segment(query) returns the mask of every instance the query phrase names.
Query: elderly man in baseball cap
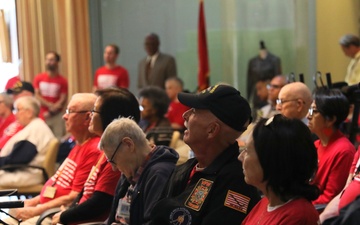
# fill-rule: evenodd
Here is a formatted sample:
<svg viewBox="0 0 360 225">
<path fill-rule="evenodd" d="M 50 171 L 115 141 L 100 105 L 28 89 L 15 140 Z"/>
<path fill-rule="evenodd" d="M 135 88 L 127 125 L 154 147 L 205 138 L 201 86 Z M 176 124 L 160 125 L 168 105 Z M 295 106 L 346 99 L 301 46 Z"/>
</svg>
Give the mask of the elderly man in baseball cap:
<svg viewBox="0 0 360 225">
<path fill-rule="evenodd" d="M 15 100 L 21 97 L 26 96 L 34 96 L 34 88 L 31 83 L 24 81 L 17 81 L 11 88 L 7 89 L 7 94 L 11 94 L 14 96 L 14 100 Z"/>
<path fill-rule="evenodd" d="M 152 219 L 153 225 L 171 224 L 175 221 L 181 220 L 185 224 L 205 224 L 209 225 L 216 224 L 240 224 L 247 214 L 260 199 L 255 188 L 248 186 L 245 182 L 241 163 L 236 160 L 239 153 L 239 147 L 236 140 L 247 127 L 251 120 L 251 110 L 248 103 L 235 88 L 227 85 L 215 85 L 197 94 L 179 93 L 178 98 L 181 103 L 191 108 L 183 114 L 186 129 L 184 135 L 184 141 L 191 147 L 196 157 L 189 160 L 175 169 L 164 192 L 164 199 L 160 200 L 153 210 Z"/>
</svg>

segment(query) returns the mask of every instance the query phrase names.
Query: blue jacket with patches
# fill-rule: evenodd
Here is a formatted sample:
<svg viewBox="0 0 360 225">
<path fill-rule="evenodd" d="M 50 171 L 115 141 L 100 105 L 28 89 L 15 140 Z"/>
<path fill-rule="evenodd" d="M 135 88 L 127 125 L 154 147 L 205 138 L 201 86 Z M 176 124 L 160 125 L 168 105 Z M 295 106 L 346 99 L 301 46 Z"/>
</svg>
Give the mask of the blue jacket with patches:
<svg viewBox="0 0 360 225">
<path fill-rule="evenodd" d="M 260 200 L 260 196 L 255 188 L 245 183 L 242 168 L 242 164 L 238 161 L 239 149 L 237 143 L 234 143 L 216 158 L 213 163 L 201 172 L 195 172 L 189 182 L 189 178 L 192 170 L 197 163 L 197 159 L 190 159 L 184 164 L 177 167 L 172 175 L 166 188 L 163 193 L 165 198 L 159 201 L 155 206 L 152 212 L 152 225 L 174 225 L 178 224 L 187 225 L 217 225 L 221 224 L 232 225 L 239 225 L 249 212 L 256 204 Z"/>
<path fill-rule="evenodd" d="M 157 146 L 153 154 L 149 160 L 140 176 L 138 181 L 135 186 L 131 197 L 132 199 L 130 207 L 130 224 L 135 225 L 150 224 L 150 215 L 154 205 L 160 199 L 162 191 L 164 188 L 170 176 L 175 168 L 176 163 L 178 159 L 178 153 L 174 150 L 165 146 Z M 107 223 L 108 224 L 114 222 L 119 199 L 123 198 L 127 193 L 130 184 L 124 175 L 123 177 L 122 175 L 117 186 L 113 204 Z"/>
</svg>

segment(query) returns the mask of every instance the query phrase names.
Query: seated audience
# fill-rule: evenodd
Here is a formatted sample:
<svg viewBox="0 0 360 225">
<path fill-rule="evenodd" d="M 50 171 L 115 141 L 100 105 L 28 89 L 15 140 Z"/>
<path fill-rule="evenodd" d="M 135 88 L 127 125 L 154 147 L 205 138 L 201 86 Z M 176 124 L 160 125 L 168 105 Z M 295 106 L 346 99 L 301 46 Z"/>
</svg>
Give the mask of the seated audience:
<svg viewBox="0 0 360 225">
<path fill-rule="evenodd" d="M 8 80 L 5 86 L 5 91 L 13 87 L 16 82 L 20 81 L 20 76 L 18 75 L 15 76 L 9 79 Z"/>
<path fill-rule="evenodd" d="M 306 116 L 312 102 L 312 98 L 310 89 L 302 82 L 294 82 L 286 85 L 280 90 L 276 103 L 276 109 L 283 115 L 289 118 L 294 118 L 302 120 L 307 125 L 307 121 Z"/>
<path fill-rule="evenodd" d="M 309 121 L 308 126 L 311 132 L 315 133 L 320 138 L 314 143 L 317 150 L 318 158 L 318 170 L 315 179 L 315 183 L 319 186 L 320 192 L 319 198 L 312 202 L 315 204 L 326 204 L 337 195 L 338 195 L 345 185 L 351 165 L 355 153 L 355 149 L 351 142 L 339 131 L 339 126 L 347 117 L 349 110 L 349 103 L 346 97 L 342 94 L 340 90 L 331 90 L 322 88 L 315 91 L 314 96 L 314 100 L 312 104 L 307 117 Z"/>
<path fill-rule="evenodd" d="M 11 88 L 7 89 L 7 94 L 9 94 L 13 95 L 14 100 L 15 100 L 21 97 L 26 96 L 34 96 L 35 92 L 34 88 L 31 83 L 24 81 L 19 81 L 15 83 Z"/>
<path fill-rule="evenodd" d="M 103 221 L 108 217 L 112 204 L 116 185 L 120 176 L 120 171 L 113 171 L 111 164 L 107 162 L 105 155 L 101 153 L 91 171 L 82 191 L 78 197 L 68 209 L 64 209 L 60 212 L 54 215 L 52 222 L 54 224 L 58 223 L 65 224 L 77 224 L 82 222 L 95 221 Z M 138 122 L 140 117 L 139 105 L 135 96 L 129 91 L 123 88 L 104 88 L 106 89 L 97 90 L 96 93 L 98 95 L 92 111 L 90 124 L 89 127 L 90 132 L 100 136 L 109 124 L 115 119 L 121 116 L 124 117 L 130 117 Z"/>
<path fill-rule="evenodd" d="M 70 153 L 54 175 L 46 182 L 40 194 L 35 197 L 24 201 L 24 208 L 20 208 L 11 210 L 11 214 L 17 218 L 22 220 L 21 224 L 35 224 L 38 219 L 40 214 L 49 209 L 52 208 L 70 204 L 77 196 L 81 191 L 93 165 L 95 164 L 100 152 L 97 147 L 100 139 L 97 135 L 91 134 L 88 129 L 90 118 L 90 114 L 96 99 L 96 94 L 79 93 L 72 96 L 65 113 L 62 118 L 65 120 L 66 129 L 76 140 L 76 144 Z M 16 223 L 10 218 L 5 222 L 9 223 Z"/>
<path fill-rule="evenodd" d="M 12 123 L 16 121 L 16 117 L 15 116 L 12 112 L 13 106 L 13 99 L 8 94 L 4 93 L 0 93 L 0 138 L 2 137 L 5 129 Z"/>
<path fill-rule="evenodd" d="M 270 82 L 270 79 L 264 78 L 262 78 L 258 80 L 255 85 L 256 95 L 258 97 L 262 104 L 261 105 L 263 106 L 267 104 L 268 98 L 268 87 L 267 87 Z"/>
<path fill-rule="evenodd" d="M 260 199 L 257 190 L 244 182 L 244 176 L 242 172 L 242 164 L 237 159 L 239 148 L 236 139 L 246 128 L 251 121 L 251 110 L 248 103 L 235 88 L 227 85 L 215 85 L 197 94 L 179 93 L 178 98 L 181 103 L 192 108 L 184 113 L 186 129 L 184 133 L 184 141 L 191 147 L 196 157 L 175 168 L 175 169 L 163 193 L 164 198 L 156 204 L 152 212 L 152 224 L 156 225 L 183 224 L 189 224 L 196 225 L 240 224 L 245 217 Z"/>
<path fill-rule="evenodd" d="M 318 197 L 319 191 L 316 185 L 309 184 L 317 168 L 317 156 L 310 132 L 306 126 L 300 120 L 294 119 L 289 119 L 280 115 L 276 115 L 268 119 L 262 119 L 255 127 L 251 137 L 248 141 L 244 149 L 239 156 L 239 160 L 243 163 L 243 169 L 245 182 L 258 188 L 264 195 L 261 201 L 255 206 L 242 223 L 244 225 L 264 224 L 268 225 L 291 224 L 295 224 L 318 225 L 318 213 L 310 202 Z"/>
<path fill-rule="evenodd" d="M 26 96 L 17 99 L 14 104 L 14 112 L 18 123 L 24 128 L 9 139 L 0 152 L 0 166 L 4 166 L 16 164 L 27 164 L 35 166 L 42 166 L 45 156 L 48 142 L 55 137 L 45 122 L 38 117 L 40 110 L 40 103 L 34 97 Z M 0 170 L 0 186 L 6 186 L 19 187 L 44 183 L 42 172 L 41 170 L 32 168 L 27 169 L 15 170 L 16 171 L 4 170 Z"/>
<path fill-rule="evenodd" d="M 276 101 L 278 98 L 279 93 L 282 87 L 287 84 L 287 80 L 285 76 L 281 75 L 276 75 L 270 82 L 267 86 L 268 90 L 268 104 L 262 107 L 259 111 L 258 115 L 262 118 L 269 118 L 275 115 L 280 113 L 280 112 L 276 110 Z"/>
<path fill-rule="evenodd" d="M 100 147 L 104 152 L 109 163 L 111 163 L 113 170 L 119 170 L 123 175 L 123 182 L 119 187 L 121 194 L 118 204 L 118 208 L 115 221 L 120 225 L 122 224 L 141 225 L 150 222 L 150 213 L 155 203 L 159 200 L 162 190 L 166 184 L 168 179 L 172 172 L 178 159 L 178 155 L 175 150 L 164 146 L 150 146 L 148 141 L 145 135 L 139 126 L 133 120 L 126 118 L 121 118 L 112 122 L 105 130 L 101 138 Z M 114 218 L 110 218 L 107 224 L 111 224 Z"/>
<path fill-rule="evenodd" d="M 9 89 L 7 89 L 7 94 L 12 95 L 14 100 L 15 100 L 21 97 L 28 96 L 34 96 L 34 89 L 31 83 L 23 81 L 18 81 Z M 3 133 L 3 136 L 0 137 L 0 149 L 2 149 L 8 140 L 23 128 L 16 120 L 6 127 Z M 43 119 L 42 111 L 40 107 L 40 109 L 39 118 Z"/>
<path fill-rule="evenodd" d="M 183 82 L 180 78 L 176 77 L 171 77 L 166 80 L 165 85 L 165 89 L 168 96 L 171 102 L 170 103 L 166 116 L 170 122 L 172 128 L 178 130 L 183 131 L 185 128 L 184 124 L 184 120 L 182 117 L 183 113 L 189 109 L 190 108 L 180 103 L 177 97 L 178 93 L 184 92 L 183 91 Z"/>
<path fill-rule="evenodd" d="M 249 125 L 246 131 L 238 138 L 238 142 L 240 146 L 244 146 L 245 145 L 245 141 L 248 139 L 252 132 L 257 122 L 258 121 L 262 118 L 269 118 L 275 115 L 280 113 L 280 112 L 276 110 L 276 103 L 280 91 L 283 86 L 286 85 L 287 81 L 286 77 L 282 75 L 278 75 L 273 78 L 267 86 L 268 94 L 268 104 L 262 107 L 257 113 L 257 117 L 255 121 Z"/>
<path fill-rule="evenodd" d="M 171 128 L 171 125 L 169 121 L 165 116 L 166 112 L 167 112 L 170 101 L 165 91 L 158 87 L 153 86 L 149 86 L 141 90 L 139 94 L 139 98 L 141 109 L 141 120 L 139 123 L 139 125 L 146 134 L 153 129 L 160 128 Z"/>
<path fill-rule="evenodd" d="M 267 87 L 270 81 L 270 79 L 266 78 L 258 78 L 260 79 L 256 81 L 255 86 L 255 94 L 252 100 L 253 103 L 252 108 L 252 116 L 255 120 L 258 119 L 258 114 L 257 116 L 258 110 L 259 110 L 268 103 L 268 89 Z"/>
<path fill-rule="evenodd" d="M 359 148 L 355 154 L 355 155 L 345 187 L 343 191 L 341 192 L 329 202 L 324 210 L 320 215 L 320 222 L 322 223 L 324 220 L 338 216 L 340 211 L 344 209 L 356 199 L 356 197 L 360 196 L 360 175 L 359 173 L 360 169 L 359 164 L 360 166 L 360 153 Z"/>
</svg>

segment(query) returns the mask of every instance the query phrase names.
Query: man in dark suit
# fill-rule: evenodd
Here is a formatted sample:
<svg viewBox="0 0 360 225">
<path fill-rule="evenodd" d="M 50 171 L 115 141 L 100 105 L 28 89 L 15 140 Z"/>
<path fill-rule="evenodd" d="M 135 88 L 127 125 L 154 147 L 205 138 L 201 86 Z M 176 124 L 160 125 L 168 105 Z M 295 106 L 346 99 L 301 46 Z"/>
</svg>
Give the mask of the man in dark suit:
<svg viewBox="0 0 360 225">
<path fill-rule="evenodd" d="M 139 64 L 138 73 L 138 88 L 140 89 L 149 85 L 153 86 L 157 86 L 163 89 L 165 88 L 165 81 L 170 77 L 177 76 L 175 58 L 169 55 L 164 54 L 159 51 L 160 42 L 159 38 L 157 34 L 152 33 L 145 37 L 145 51 L 147 52 L 148 56 L 141 60 Z"/>
</svg>

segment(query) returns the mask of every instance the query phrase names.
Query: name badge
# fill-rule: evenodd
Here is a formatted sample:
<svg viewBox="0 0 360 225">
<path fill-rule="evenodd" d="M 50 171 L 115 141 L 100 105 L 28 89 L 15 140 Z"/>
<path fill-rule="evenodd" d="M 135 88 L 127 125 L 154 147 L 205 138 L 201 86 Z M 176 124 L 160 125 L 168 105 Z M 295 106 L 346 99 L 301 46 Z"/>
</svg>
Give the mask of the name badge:
<svg viewBox="0 0 360 225">
<path fill-rule="evenodd" d="M 116 214 L 116 221 L 120 222 L 120 224 L 124 225 L 128 225 L 130 221 L 130 204 L 129 200 L 125 195 L 125 197 L 119 200 L 118 206 Z"/>
<path fill-rule="evenodd" d="M 52 198 L 51 199 L 55 197 L 56 191 L 56 187 L 48 186 L 47 186 L 44 192 L 43 196 L 48 198 Z"/>
</svg>

